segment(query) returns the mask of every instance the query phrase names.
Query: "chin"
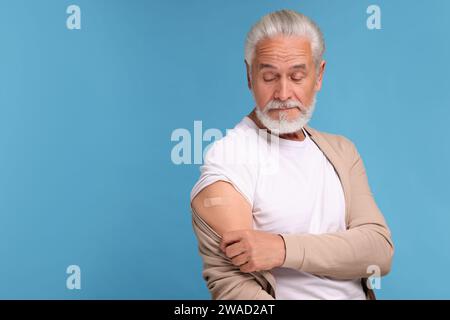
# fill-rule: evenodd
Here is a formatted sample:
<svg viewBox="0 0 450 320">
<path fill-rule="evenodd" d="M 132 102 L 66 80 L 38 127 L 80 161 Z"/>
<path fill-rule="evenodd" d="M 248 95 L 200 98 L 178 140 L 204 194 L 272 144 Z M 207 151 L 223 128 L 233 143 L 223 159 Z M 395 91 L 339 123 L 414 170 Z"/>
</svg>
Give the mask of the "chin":
<svg viewBox="0 0 450 320">
<path fill-rule="evenodd" d="M 297 120 L 300 115 L 300 110 L 297 108 L 293 108 L 291 109 L 282 111 L 276 110 L 271 110 L 270 113 L 270 118 L 273 120 L 280 120 L 281 117 L 284 120 L 290 121 L 294 121 Z"/>
</svg>

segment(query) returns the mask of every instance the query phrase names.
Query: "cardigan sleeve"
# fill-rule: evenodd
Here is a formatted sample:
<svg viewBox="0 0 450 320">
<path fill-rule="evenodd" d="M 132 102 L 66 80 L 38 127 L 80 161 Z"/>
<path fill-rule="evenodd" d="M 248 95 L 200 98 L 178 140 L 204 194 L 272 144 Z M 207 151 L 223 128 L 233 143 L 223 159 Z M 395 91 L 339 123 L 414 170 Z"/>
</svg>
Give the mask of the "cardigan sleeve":
<svg viewBox="0 0 450 320">
<path fill-rule="evenodd" d="M 234 266 L 228 257 L 219 249 L 219 245 L 221 238 L 197 213 L 191 205 L 192 219 L 192 226 L 198 242 L 199 253 L 202 259 L 203 265 L 202 277 L 206 282 L 207 287 L 213 300 L 275 300 L 275 283 L 273 277 L 269 271 L 263 271 L 248 273 L 241 272 L 238 267 Z"/>
<path fill-rule="evenodd" d="M 380 276 L 387 274 L 390 270 L 394 249 L 390 231 L 381 212 L 376 204 L 369 185 L 364 165 L 360 155 L 352 142 L 345 138 L 346 144 L 346 157 L 348 156 L 350 184 L 351 195 L 348 224 L 345 231 L 315 235 L 311 234 L 280 234 L 285 241 L 286 255 L 285 260 L 282 266 L 321 276 L 326 276 L 338 279 L 345 279 L 364 278 L 371 275 L 375 266 L 380 272 Z"/>
</svg>

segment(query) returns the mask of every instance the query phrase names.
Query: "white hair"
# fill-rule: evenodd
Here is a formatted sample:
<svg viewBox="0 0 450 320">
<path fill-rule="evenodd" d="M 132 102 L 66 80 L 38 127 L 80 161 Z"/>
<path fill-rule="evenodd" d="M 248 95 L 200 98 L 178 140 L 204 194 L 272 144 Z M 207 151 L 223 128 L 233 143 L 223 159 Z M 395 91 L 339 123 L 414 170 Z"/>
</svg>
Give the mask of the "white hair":
<svg viewBox="0 0 450 320">
<path fill-rule="evenodd" d="M 245 59 L 250 68 L 251 67 L 256 47 L 261 40 L 279 35 L 292 36 L 302 36 L 308 38 L 311 43 L 311 48 L 315 65 L 318 70 L 322 61 L 323 54 L 325 50 L 325 45 L 323 35 L 318 26 L 309 18 L 302 14 L 292 10 L 280 10 L 264 16 L 253 26 L 247 35 L 245 45 Z"/>
</svg>

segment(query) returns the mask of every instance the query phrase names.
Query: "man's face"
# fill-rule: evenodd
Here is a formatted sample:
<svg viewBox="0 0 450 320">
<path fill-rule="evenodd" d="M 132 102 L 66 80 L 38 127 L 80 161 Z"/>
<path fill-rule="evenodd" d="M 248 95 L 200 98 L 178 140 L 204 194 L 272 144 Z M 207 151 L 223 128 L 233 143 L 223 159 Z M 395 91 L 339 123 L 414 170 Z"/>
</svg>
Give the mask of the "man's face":
<svg viewBox="0 0 450 320">
<path fill-rule="evenodd" d="M 299 103 L 303 108 L 307 108 L 313 104 L 316 92 L 320 90 L 325 62 L 322 62 L 317 72 L 314 62 L 310 42 L 307 38 L 295 36 L 290 37 L 284 36 L 278 36 L 260 41 L 256 47 L 251 70 L 251 78 L 249 71 L 249 66 L 247 65 L 248 84 L 253 93 L 257 107 L 262 111 L 271 101 L 278 102 L 276 108 L 267 108 L 266 115 L 275 120 L 281 120 L 292 121 L 298 119 L 302 114 L 301 108 L 297 106 L 284 108 L 282 102 L 293 101 Z"/>
</svg>

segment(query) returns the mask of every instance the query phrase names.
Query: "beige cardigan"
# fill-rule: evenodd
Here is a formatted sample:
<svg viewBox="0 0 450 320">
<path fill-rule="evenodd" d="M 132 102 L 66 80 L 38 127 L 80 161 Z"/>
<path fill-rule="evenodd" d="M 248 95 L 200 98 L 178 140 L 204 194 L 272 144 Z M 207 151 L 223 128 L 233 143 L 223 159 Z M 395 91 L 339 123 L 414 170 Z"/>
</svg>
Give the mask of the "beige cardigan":
<svg viewBox="0 0 450 320">
<path fill-rule="evenodd" d="M 342 184 L 345 198 L 345 213 L 347 230 L 340 232 L 316 235 L 310 234 L 281 234 L 285 242 L 286 252 L 286 259 L 282 266 L 299 270 L 320 276 L 325 276 L 337 279 L 350 279 L 361 278 L 363 288 L 368 299 L 376 299 L 373 291 L 367 288 L 366 278 L 372 274 L 368 272 L 368 267 L 372 265 L 378 266 L 382 275 L 387 274 L 390 270 L 394 248 L 390 233 L 383 216 L 375 202 L 369 186 L 363 162 L 353 143 L 345 137 L 318 131 L 306 125 L 305 130 L 335 168 Z M 197 238 L 199 251 L 203 261 L 203 270 L 202 275 L 206 282 L 213 299 L 242 300 L 253 300 L 276 299 L 275 292 L 276 285 L 275 279 L 270 270 L 247 273 L 241 272 L 219 249 L 220 237 L 195 211 L 191 206 L 193 228 Z"/>
</svg>

